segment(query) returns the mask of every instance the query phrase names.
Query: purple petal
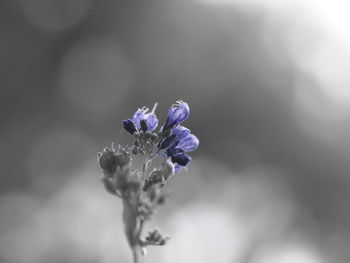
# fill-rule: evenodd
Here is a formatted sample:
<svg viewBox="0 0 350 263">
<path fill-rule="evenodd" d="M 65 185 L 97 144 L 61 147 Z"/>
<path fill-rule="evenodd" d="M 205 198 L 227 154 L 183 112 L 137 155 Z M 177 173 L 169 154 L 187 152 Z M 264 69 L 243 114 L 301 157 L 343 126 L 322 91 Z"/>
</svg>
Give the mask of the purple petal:
<svg viewBox="0 0 350 263">
<path fill-rule="evenodd" d="M 158 125 L 158 120 L 155 114 L 153 113 L 149 113 L 145 115 L 145 118 L 146 120 L 150 131 L 153 131 Z"/>
<path fill-rule="evenodd" d="M 181 170 L 185 168 L 185 167 L 182 166 L 178 164 L 176 164 L 175 163 L 174 168 L 175 173 L 177 173 L 181 171 Z"/>
<path fill-rule="evenodd" d="M 167 149 L 165 154 L 166 154 L 167 157 L 170 157 L 174 155 L 183 152 L 179 149 L 175 148 L 177 145 L 175 144 L 173 145 Z"/>
<path fill-rule="evenodd" d="M 185 152 L 189 152 L 193 151 L 197 149 L 199 145 L 199 141 L 197 137 L 195 135 L 191 134 L 190 134 L 183 140 L 178 144 L 176 148 L 183 150 Z"/>
<path fill-rule="evenodd" d="M 176 139 L 180 141 L 184 139 L 190 134 L 190 130 L 187 128 L 183 126 L 178 126 L 172 130 L 172 134 L 175 134 L 176 135 Z"/>
<path fill-rule="evenodd" d="M 138 109 L 135 113 L 132 119 L 134 122 L 137 128 L 140 129 L 141 127 L 140 123 L 143 118 L 144 120 L 145 116 L 145 111 L 148 111 L 143 108 L 144 109 Z"/>
</svg>

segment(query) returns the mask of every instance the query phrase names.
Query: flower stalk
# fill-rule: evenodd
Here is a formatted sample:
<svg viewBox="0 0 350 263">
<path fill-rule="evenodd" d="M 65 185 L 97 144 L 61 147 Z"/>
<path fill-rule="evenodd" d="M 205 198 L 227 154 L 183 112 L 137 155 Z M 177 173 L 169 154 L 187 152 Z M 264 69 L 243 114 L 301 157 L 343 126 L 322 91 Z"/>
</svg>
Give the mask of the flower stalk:
<svg viewBox="0 0 350 263">
<path fill-rule="evenodd" d="M 180 125 L 189 115 L 189 105 L 183 101 L 179 101 L 169 109 L 167 118 L 165 124 L 157 131 L 155 131 L 158 125 L 158 121 L 155 111 L 157 106 L 156 102 L 151 112 L 145 106 L 137 110 L 131 119 L 123 120 L 123 126 L 127 132 L 134 136 L 134 142 L 132 146 L 118 147 L 105 148 L 103 152 L 98 153 L 98 162 L 103 171 L 102 181 L 107 192 L 121 199 L 123 207 L 122 215 L 125 235 L 132 252 L 134 263 L 140 263 L 148 245 L 161 246 L 165 245 L 169 238 L 162 235 L 157 229 L 150 231 L 144 238 L 143 233 L 146 222 L 150 220 L 159 207 L 165 203 L 166 195 L 162 192 L 163 188 L 172 176 L 188 166 L 192 158 L 187 153 L 196 149 L 199 145 L 199 141 L 197 137 L 191 134 L 190 130 Z M 139 170 L 133 167 L 132 156 L 138 157 L 142 159 L 142 168 Z M 152 165 L 152 161 L 157 158 L 160 158 L 160 165 Z"/>
</svg>

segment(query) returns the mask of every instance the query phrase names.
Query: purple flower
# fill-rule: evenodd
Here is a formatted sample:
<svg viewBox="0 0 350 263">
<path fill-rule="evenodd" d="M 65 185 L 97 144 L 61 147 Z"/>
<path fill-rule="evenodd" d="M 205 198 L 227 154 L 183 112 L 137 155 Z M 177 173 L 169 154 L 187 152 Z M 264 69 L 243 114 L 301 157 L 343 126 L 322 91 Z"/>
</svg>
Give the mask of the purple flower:
<svg viewBox="0 0 350 263">
<path fill-rule="evenodd" d="M 199 142 L 198 138 L 192 134 L 188 134 L 191 132 L 187 128 L 180 126 L 173 129 L 172 136 L 176 136 L 174 143 L 170 144 L 165 153 L 165 157 L 170 157 L 172 162 L 174 163 L 175 174 L 179 172 L 184 168 L 186 168 L 188 164 L 191 160 L 191 157 L 184 153 L 197 149 Z"/>
<path fill-rule="evenodd" d="M 187 128 L 183 126 L 180 125 L 172 129 L 172 133 L 170 134 L 174 134 L 176 135 L 176 139 L 179 141 L 183 140 L 184 139 L 189 135 L 191 131 Z"/>
<path fill-rule="evenodd" d="M 148 127 L 149 130 L 152 131 L 158 126 L 158 120 L 155 114 L 154 113 L 156 106 L 155 104 L 155 106 L 151 112 L 148 112 L 148 108 L 144 107 L 136 111 L 132 119 L 134 122 L 137 128 L 140 129 L 141 127 L 141 120 L 146 120 Z"/>
<path fill-rule="evenodd" d="M 182 126 L 178 126 L 178 127 L 172 129 L 172 133 L 171 134 L 176 136 L 173 143 L 168 146 L 166 152 L 166 156 L 169 157 L 174 156 L 175 154 L 193 151 L 197 148 L 198 148 L 199 142 L 198 138 L 194 135 L 190 134 L 190 130 Z"/>
<path fill-rule="evenodd" d="M 171 158 L 172 162 L 175 163 L 184 167 L 188 165 L 187 164 L 191 161 L 191 157 L 188 155 L 184 153 L 180 153 L 173 155 Z"/>
<path fill-rule="evenodd" d="M 150 131 L 153 131 L 158 125 L 158 120 L 155 114 L 153 113 L 149 113 L 145 115 L 145 120 L 146 120 Z"/>
<path fill-rule="evenodd" d="M 145 111 L 143 107 L 142 109 L 138 109 L 133 116 L 132 120 L 133 120 L 137 128 L 140 129 L 141 127 L 141 123 L 140 125 L 141 120 L 145 119 Z"/>
<path fill-rule="evenodd" d="M 158 125 L 158 119 L 154 112 L 157 106 L 157 102 L 150 113 L 147 107 L 143 107 L 138 109 L 131 119 L 125 120 L 123 122 L 124 128 L 131 134 L 138 134 L 140 141 L 135 141 L 142 144 L 147 142 L 153 144 L 151 149 L 157 145 L 157 149 L 155 151 L 151 150 L 148 154 L 153 157 L 159 154 L 163 155 L 173 166 L 176 172 L 180 171 L 188 165 L 191 160 L 190 156 L 185 153 L 198 149 L 199 141 L 197 137 L 190 132 L 189 128 L 179 125 L 188 118 L 190 111 L 188 104 L 182 101 L 178 101 L 170 107 L 168 111 L 168 115 L 164 125 L 159 132 L 148 132 L 155 130 Z M 144 145 L 141 145 L 141 149 L 145 150 Z M 135 143 L 135 147 L 139 147 Z"/>
<path fill-rule="evenodd" d="M 176 148 L 181 150 L 184 152 L 189 152 L 193 151 L 197 149 L 199 145 L 199 141 L 197 137 L 195 135 L 191 134 L 184 139 L 180 141 Z"/>
<path fill-rule="evenodd" d="M 133 133 L 138 132 L 138 130 L 133 120 L 129 119 L 127 120 L 123 120 L 123 125 L 124 129 L 128 131 L 131 134 L 135 134 Z"/>
<path fill-rule="evenodd" d="M 172 128 L 176 126 L 188 118 L 190 110 L 188 105 L 186 102 L 180 101 L 177 101 L 177 103 L 171 106 L 168 112 L 168 116 L 165 124 L 163 128 L 163 130 L 171 129 Z"/>
</svg>

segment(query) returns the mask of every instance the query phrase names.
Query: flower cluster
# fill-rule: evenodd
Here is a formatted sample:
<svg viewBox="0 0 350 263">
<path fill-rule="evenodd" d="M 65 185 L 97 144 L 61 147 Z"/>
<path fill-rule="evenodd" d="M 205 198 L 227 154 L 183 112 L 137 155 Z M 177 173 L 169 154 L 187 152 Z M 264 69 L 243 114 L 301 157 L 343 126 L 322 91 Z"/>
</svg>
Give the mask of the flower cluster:
<svg viewBox="0 0 350 263">
<path fill-rule="evenodd" d="M 148 236 L 142 238 L 143 227 L 145 222 L 151 220 L 152 216 L 159 206 L 163 205 L 167 196 L 162 193 L 162 188 L 175 173 L 179 172 L 190 164 L 191 158 L 188 153 L 197 149 L 199 142 L 198 138 L 187 128 L 181 125 L 189 116 L 189 105 L 183 101 L 179 101 L 170 107 L 167 118 L 163 126 L 156 131 L 158 124 L 158 119 L 155 113 L 157 103 L 150 112 L 146 107 L 139 108 L 131 118 L 123 121 L 123 128 L 134 137 L 133 146 L 105 148 L 102 153 L 98 153 L 98 162 L 103 171 L 103 176 L 102 181 L 107 191 L 112 194 L 122 199 L 123 209 L 123 219 L 126 237 L 134 255 L 134 262 L 139 262 L 139 256 L 146 246 L 153 245 L 164 245 L 169 238 L 164 236 L 157 230 L 151 231 Z M 133 168 L 132 155 L 140 156 L 142 160 L 142 169 Z M 152 161 L 157 158 L 160 160 L 157 165 L 151 165 Z"/>
<path fill-rule="evenodd" d="M 124 128 L 131 134 L 136 136 L 135 147 L 139 147 L 140 153 L 146 153 L 152 156 L 156 154 L 162 153 L 165 158 L 169 158 L 174 164 L 175 172 L 178 172 L 188 165 L 192 158 L 186 153 L 196 150 L 199 144 L 198 138 L 187 128 L 179 125 L 189 117 L 190 110 L 188 104 L 182 101 L 176 101 L 178 102 L 170 107 L 166 121 L 164 125 L 158 132 L 154 132 L 158 125 L 158 120 L 154 112 L 156 107 L 156 104 L 151 112 L 148 112 L 148 108 L 144 107 L 137 110 L 132 118 L 123 121 Z M 155 151 L 153 155 L 151 151 Z"/>
</svg>

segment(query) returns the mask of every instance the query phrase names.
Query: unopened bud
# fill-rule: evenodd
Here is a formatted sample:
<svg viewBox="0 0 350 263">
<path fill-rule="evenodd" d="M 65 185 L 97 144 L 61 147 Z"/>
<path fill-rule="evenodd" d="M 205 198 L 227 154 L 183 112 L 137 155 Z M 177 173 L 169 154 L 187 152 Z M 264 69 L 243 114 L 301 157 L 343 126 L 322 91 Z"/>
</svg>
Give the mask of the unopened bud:
<svg viewBox="0 0 350 263">
<path fill-rule="evenodd" d="M 102 153 L 98 153 L 98 161 L 102 169 L 110 173 L 114 173 L 117 163 L 117 158 L 114 152 L 107 147 L 106 147 Z"/>
<path fill-rule="evenodd" d="M 148 131 L 149 129 L 149 127 L 147 121 L 144 119 L 140 121 L 141 130 L 144 132 Z"/>
<path fill-rule="evenodd" d="M 183 153 L 179 153 L 174 155 L 171 157 L 171 159 L 173 163 L 176 163 L 182 166 L 187 166 L 187 164 L 191 161 L 191 157 L 188 155 Z"/>
<path fill-rule="evenodd" d="M 167 240 L 170 238 L 168 237 L 163 237 L 161 233 L 156 229 L 154 230 L 149 232 L 148 235 L 147 237 L 146 235 L 146 241 L 147 245 L 151 245 L 160 246 L 165 245 Z"/>
<path fill-rule="evenodd" d="M 124 120 L 123 122 L 123 126 L 125 130 L 126 130 L 131 134 L 137 133 L 138 131 L 138 130 L 133 120 L 129 119 L 128 120 Z"/>
<path fill-rule="evenodd" d="M 159 149 L 165 149 L 172 145 L 174 142 L 176 138 L 176 135 L 171 135 L 167 137 L 162 140 L 159 144 Z"/>
</svg>

